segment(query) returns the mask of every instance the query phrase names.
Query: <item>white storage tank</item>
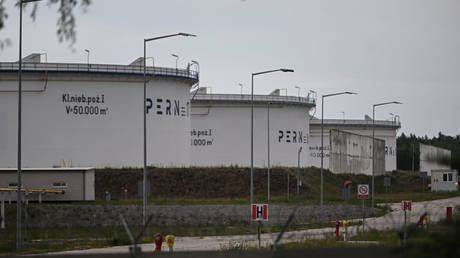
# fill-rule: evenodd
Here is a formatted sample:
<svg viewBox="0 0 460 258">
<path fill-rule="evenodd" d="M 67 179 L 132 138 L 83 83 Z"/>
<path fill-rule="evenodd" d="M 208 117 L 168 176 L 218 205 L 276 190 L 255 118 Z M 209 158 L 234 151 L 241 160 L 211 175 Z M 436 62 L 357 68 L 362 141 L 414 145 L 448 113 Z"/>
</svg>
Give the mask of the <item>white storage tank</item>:
<svg viewBox="0 0 460 258">
<path fill-rule="evenodd" d="M 249 167 L 251 159 L 251 95 L 233 94 L 208 94 L 200 92 L 192 99 L 191 136 L 191 164 L 195 166 L 240 166 Z M 254 95 L 254 167 L 267 167 L 269 157 L 271 166 L 286 166 L 290 167 L 297 166 L 299 149 L 302 147 L 300 162 L 301 167 L 309 166 L 308 156 L 309 136 L 309 110 L 315 106 L 314 100 L 310 98 L 287 96 L 279 96 L 279 90 L 270 95 Z M 270 157 L 267 155 L 270 144 Z"/>
<path fill-rule="evenodd" d="M 22 163 L 23 167 L 97 167 L 143 167 L 143 67 L 139 61 L 129 65 L 83 64 L 61 63 L 23 63 L 23 86 Z M 188 166 L 190 161 L 190 87 L 198 81 L 198 73 L 188 70 L 154 67 L 147 67 L 147 127 L 148 165 L 165 167 L 180 166 Z M 18 63 L 4 63 L 0 64 L 0 167 L 17 167 Z"/>
</svg>

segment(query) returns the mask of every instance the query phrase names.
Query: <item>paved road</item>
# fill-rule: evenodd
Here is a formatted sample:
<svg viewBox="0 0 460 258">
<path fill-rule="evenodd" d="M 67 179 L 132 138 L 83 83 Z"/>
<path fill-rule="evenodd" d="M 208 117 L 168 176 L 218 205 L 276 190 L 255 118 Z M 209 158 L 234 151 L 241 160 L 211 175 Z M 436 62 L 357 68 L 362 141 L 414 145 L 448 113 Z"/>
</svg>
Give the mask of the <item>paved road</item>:
<svg viewBox="0 0 460 258">
<path fill-rule="evenodd" d="M 175 242 L 174 251 L 205 251 L 220 250 L 226 247 L 243 244 L 248 245 L 257 245 L 257 235 L 237 235 L 235 236 L 220 236 L 198 237 L 177 237 Z M 446 217 L 446 207 L 450 206 L 454 207 L 460 205 L 460 197 L 446 199 L 414 203 L 412 205 L 412 212 L 407 213 L 407 221 L 411 223 L 416 223 L 421 215 L 427 212 L 430 222 L 436 222 Z M 402 211 L 400 203 L 391 204 L 392 211 L 383 216 L 375 218 L 367 218 L 365 222 L 365 229 L 374 228 L 378 230 L 394 229 L 398 229 L 404 226 L 404 212 Z M 287 232 L 284 234 L 282 242 L 289 242 L 310 239 L 320 239 L 333 235 L 334 228 L 323 228 L 319 229 L 315 229 Z M 53 253 L 57 255 L 68 254 L 88 254 L 121 253 L 127 253 L 129 250 L 128 246 L 118 246 L 115 247 Z M 262 246 L 268 246 L 272 244 L 278 235 L 277 233 L 265 233 L 261 235 Z M 153 252 L 154 249 L 153 244 L 141 244 L 142 252 Z M 352 226 L 348 230 L 349 234 L 356 234 L 362 227 Z"/>
</svg>

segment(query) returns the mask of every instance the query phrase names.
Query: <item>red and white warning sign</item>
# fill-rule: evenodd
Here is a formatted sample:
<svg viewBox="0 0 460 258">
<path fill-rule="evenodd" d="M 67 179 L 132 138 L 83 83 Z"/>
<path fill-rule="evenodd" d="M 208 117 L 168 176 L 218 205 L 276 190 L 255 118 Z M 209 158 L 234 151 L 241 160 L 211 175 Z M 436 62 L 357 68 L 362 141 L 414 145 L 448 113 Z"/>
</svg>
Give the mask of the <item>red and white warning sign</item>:
<svg viewBox="0 0 460 258">
<path fill-rule="evenodd" d="M 402 210 L 405 211 L 407 210 L 410 211 L 412 210 L 412 201 L 410 200 L 405 200 L 403 201 L 402 202 Z"/>
<path fill-rule="evenodd" d="M 268 221 L 268 204 L 252 204 L 251 206 L 252 216 L 252 220 L 255 221 Z"/>
<path fill-rule="evenodd" d="M 369 185 L 367 184 L 359 184 L 358 187 L 358 199 L 368 199 L 369 197 Z"/>
</svg>

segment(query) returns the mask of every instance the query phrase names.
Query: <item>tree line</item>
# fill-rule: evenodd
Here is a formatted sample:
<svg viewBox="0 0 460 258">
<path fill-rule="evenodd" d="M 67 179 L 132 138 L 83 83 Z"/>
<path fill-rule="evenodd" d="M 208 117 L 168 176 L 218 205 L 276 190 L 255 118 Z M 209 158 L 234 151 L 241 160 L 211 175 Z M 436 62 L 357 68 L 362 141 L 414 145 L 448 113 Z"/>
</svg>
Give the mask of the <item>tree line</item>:
<svg viewBox="0 0 460 258">
<path fill-rule="evenodd" d="M 425 135 L 424 137 L 418 137 L 414 134 L 407 135 L 403 133 L 397 138 L 397 168 L 403 170 L 412 170 L 419 171 L 420 167 L 420 154 L 419 143 L 431 145 L 442 148 L 447 149 L 451 151 L 451 168 L 456 169 L 460 171 L 460 134 L 455 136 L 444 135 L 440 131 L 438 135 L 431 138 L 429 138 Z"/>
</svg>

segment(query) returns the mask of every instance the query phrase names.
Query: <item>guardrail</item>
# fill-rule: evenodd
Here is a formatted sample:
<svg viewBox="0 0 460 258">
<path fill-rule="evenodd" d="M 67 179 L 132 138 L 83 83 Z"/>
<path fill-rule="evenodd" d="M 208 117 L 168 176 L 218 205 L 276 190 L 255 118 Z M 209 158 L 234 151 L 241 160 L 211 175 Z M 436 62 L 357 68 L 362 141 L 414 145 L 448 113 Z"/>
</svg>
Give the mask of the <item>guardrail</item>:
<svg viewBox="0 0 460 258">
<path fill-rule="evenodd" d="M 69 63 L 23 63 L 22 66 L 23 71 L 37 71 L 60 72 L 95 72 L 110 73 L 133 74 L 144 74 L 143 66 L 135 65 L 122 65 L 100 64 L 91 64 Z M 181 77 L 198 80 L 199 76 L 198 72 L 186 69 L 180 69 L 160 67 L 150 67 L 146 67 L 146 75 L 155 75 L 170 76 Z M 5 70 L 19 70 L 19 63 L 13 62 L 0 63 L 0 71 Z"/>
<path fill-rule="evenodd" d="M 353 120 L 345 119 L 347 120 L 339 119 L 325 119 L 324 121 L 323 119 L 323 124 L 328 125 L 334 124 L 349 125 L 356 125 L 354 124 L 372 126 L 373 123 L 372 120 Z M 401 126 L 400 122 L 391 121 L 379 120 L 375 120 L 375 125 L 386 126 Z M 310 121 L 310 124 L 321 124 L 321 119 L 315 119 Z"/>
<path fill-rule="evenodd" d="M 260 95 L 254 95 L 254 102 L 274 102 L 281 103 L 279 102 L 288 103 L 286 102 L 293 103 L 316 105 L 315 99 L 302 97 L 286 96 L 261 95 Z M 198 101 L 205 100 L 211 100 L 230 101 L 234 101 L 251 102 L 251 95 L 231 94 L 196 94 L 194 100 Z"/>
</svg>

